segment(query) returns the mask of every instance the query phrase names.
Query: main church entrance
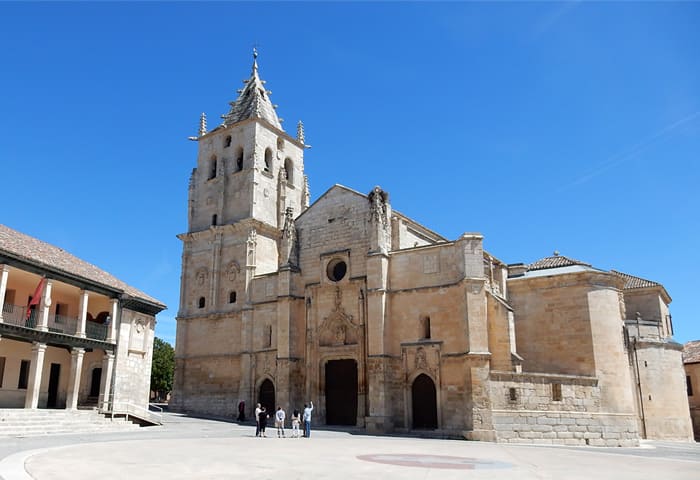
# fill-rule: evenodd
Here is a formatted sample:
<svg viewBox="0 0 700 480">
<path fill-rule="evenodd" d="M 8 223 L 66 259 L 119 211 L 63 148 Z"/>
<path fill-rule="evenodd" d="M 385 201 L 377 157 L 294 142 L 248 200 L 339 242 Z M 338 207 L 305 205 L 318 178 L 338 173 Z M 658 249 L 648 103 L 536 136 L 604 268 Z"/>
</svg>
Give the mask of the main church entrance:
<svg viewBox="0 0 700 480">
<path fill-rule="evenodd" d="M 358 372 L 356 360 L 346 359 L 343 360 L 332 360 L 327 362 L 325 369 L 326 424 L 331 425 L 356 425 L 357 415 L 358 383 Z"/>
<path fill-rule="evenodd" d="M 262 383 L 259 390 L 258 401 L 266 410 L 271 419 L 273 417 L 276 410 L 275 403 L 275 390 L 274 385 L 270 379 L 265 379 Z"/>
<path fill-rule="evenodd" d="M 435 429 L 438 427 L 437 420 L 437 411 L 436 390 L 435 385 L 431 378 L 424 374 L 420 374 L 414 381 L 412 387 L 412 399 L 413 429 Z"/>
</svg>

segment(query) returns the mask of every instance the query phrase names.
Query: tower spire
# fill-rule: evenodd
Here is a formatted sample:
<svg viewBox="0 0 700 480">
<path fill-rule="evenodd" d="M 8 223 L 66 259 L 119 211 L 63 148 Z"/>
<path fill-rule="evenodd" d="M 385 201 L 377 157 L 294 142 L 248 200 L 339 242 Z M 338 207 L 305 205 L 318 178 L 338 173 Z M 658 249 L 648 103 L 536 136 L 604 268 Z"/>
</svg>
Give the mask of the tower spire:
<svg viewBox="0 0 700 480">
<path fill-rule="evenodd" d="M 228 113 L 222 116 L 224 125 L 231 125 L 252 118 L 257 118 L 262 119 L 282 131 L 281 120 L 277 115 L 274 107 L 269 98 L 271 92 L 265 88 L 265 81 L 260 79 L 259 75 L 257 62 L 258 52 L 256 46 L 253 49 L 253 64 L 250 78 L 243 81 L 245 87 L 239 91 L 239 95 L 237 99 L 230 103 L 231 107 Z"/>
</svg>

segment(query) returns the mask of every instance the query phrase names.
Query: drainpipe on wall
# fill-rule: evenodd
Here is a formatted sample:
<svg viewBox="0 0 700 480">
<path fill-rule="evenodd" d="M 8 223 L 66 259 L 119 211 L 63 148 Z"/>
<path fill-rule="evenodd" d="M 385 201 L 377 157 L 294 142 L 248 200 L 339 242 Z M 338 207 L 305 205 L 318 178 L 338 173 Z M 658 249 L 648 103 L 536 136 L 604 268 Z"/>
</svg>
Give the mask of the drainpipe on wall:
<svg viewBox="0 0 700 480">
<path fill-rule="evenodd" d="M 647 437 L 646 430 L 646 423 L 644 409 L 644 398 L 642 393 L 640 372 L 639 367 L 639 363 L 636 344 L 637 342 L 637 338 L 634 338 L 632 343 L 635 361 L 635 373 L 639 399 L 641 420 L 642 422 L 642 434 L 644 439 L 648 438 Z"/>
</svg>

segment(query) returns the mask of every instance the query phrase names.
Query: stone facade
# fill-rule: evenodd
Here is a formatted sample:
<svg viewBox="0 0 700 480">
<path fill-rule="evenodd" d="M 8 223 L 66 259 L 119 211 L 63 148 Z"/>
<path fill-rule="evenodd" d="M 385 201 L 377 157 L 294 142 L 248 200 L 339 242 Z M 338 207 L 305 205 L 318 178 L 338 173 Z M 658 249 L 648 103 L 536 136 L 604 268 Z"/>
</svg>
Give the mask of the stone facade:
<svg viewBox="0 0 700 480">
<path fill-rule="evenodd" d="M 361 426 L 372 432 L 422 430 L 445 436 L 494 441 L 635 446 L 640 437 L 690 439 L 690 421 L 680 380 L 682 370 L 677 345 L 671 339 L 667 306 L 670 300 L 661 285 L 613 271 L 607 272 L 557 254 L 529 265 L 507 265 L 483 249 L 483 236 L 470 232 L 450 241 L 393 209 L 388 194 L 378 186 L 366 195 L 336 184 L 309 206 L 308 183 L 304 176 L 304 130 L 293 139 L 283 129 L 260 79 L 256 60 L 250 78 L 222 124 L 195 137 L 201 147 L 189 189 L 189 229 L 178 237 L 183 241 L 181 302 L 177 320 L 176 375 L 172 407 L 190 413 L 233 416 L 241 399 L 250 413 L 257 402 L 290 410 L 314 401 L 314 422 Z M 653 335 L 627 318 L 630 308 L 656 327 Z M 648 394 L 670 406 L 668 411 L 648 405 Z M 634 360 L 643 358 L 654 366 L 641 372 Z"/>
</svg>

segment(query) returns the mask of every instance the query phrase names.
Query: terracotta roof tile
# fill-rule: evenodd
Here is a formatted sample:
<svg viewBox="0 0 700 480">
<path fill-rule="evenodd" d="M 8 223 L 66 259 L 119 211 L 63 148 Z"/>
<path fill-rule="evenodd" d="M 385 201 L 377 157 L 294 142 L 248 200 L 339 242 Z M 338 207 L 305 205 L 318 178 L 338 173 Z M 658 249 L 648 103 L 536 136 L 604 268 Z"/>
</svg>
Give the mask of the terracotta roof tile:
<svg viewBox="0 0 700 480">
<path fill-rule="evenodd" d="M 620 272 L 615 270 L 611 270 L 611 274 L 612 273 L 624 279 L 625 281 L 624 289 L 646 288 L 648 287 L 663 286 L 656 282 L 648 280 L 638 277 Z"/>
<path fill-rule="evenodd" d="M 101 285 L 118 289 L 135 298 L 166 307 L 162 303 L 137 289 L 128 285 L 107 272 L 71 254 L 60 248 L 0 224 L 0 253 L 4 252 L 38 266 L 71 274 Z"/>
<path fill-rule="evenodd" d="M 683 352 L 683 363 L 700 363 L 700 340 L 696 340 L 688 342 L 684 345 Z"/>
<path fill-rule="evenodd" d="M 589 267 L 591 266 L 590 264 L 561 255 L 554 255 L 552 256 L 546 257 L 539 260 L 528 265 L 528 271 L 556 268 L 578 265 Z"/>
</svg>

